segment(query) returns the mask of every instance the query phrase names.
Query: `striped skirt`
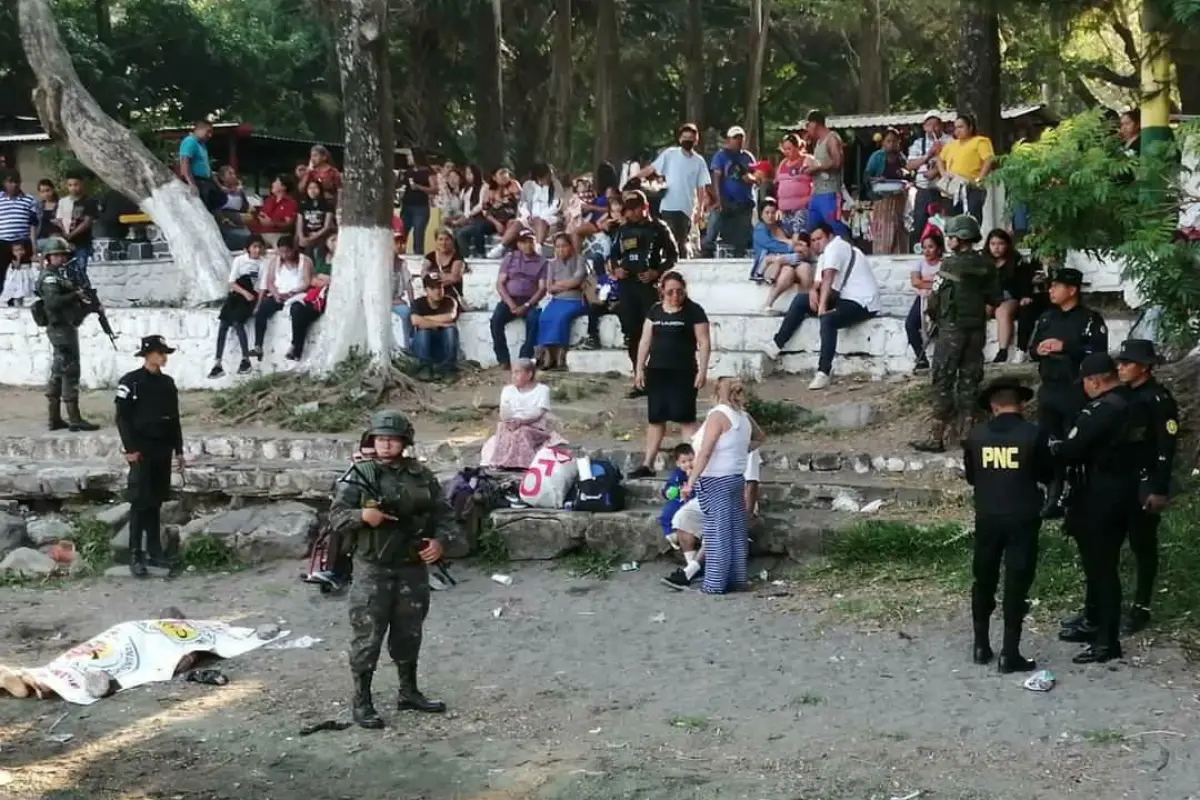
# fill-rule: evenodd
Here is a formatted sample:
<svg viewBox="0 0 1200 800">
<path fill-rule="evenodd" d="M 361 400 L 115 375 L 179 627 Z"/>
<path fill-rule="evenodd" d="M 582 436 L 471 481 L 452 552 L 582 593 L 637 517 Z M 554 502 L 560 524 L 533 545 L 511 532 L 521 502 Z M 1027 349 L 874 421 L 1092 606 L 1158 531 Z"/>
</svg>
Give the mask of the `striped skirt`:
<svg viewBox="0 0 1200 800">
<path fill-rule="evenodd" d="M 702 477 L 697 480 L 697 494 L 703 514 L 704 579 L 701 591 L 707 594 L 722 594 L 732 590 L 744 590 L 748 584 L 747 566 L 748 548 L 748 521 L 744 498 L 745 479 L 742 475 L 715 477 Z"/>
</svg>

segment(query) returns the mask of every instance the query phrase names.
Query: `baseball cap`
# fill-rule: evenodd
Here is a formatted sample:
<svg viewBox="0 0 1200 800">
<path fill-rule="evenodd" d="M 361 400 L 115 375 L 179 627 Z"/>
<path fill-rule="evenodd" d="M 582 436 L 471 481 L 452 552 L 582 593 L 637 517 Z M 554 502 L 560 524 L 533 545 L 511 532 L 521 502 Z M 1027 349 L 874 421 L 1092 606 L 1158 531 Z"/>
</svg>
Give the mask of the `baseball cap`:
<svg viewBox="0 0 1200 800">
<path fill-rule="evenodd" d="M 940 112 L 936 110 L 929 110 L 924 116 L 922 120 L 922 124 L 932 119 L 942 120 L 942 116 Z"/>
<path fill-rule="evenodd" d="M 1093 353 L 1088 355 L 1082 360 L 1079 374 L 1081 379 L 1098 375 L 1108 375 L 1117 372 L 1117 365 L 1111 356 L 1107 353 Z"/>
<path fill-rule="evenodd" d="M 537 235 L 533 229 L 527 227 L 521 229 L 518 235 L 518 240 L 527 239 L 537 240 Z"/>
<path fill-rule="evenodd" d="M 726 133 L 726 138 L 745 137 L 746 134 L 744 128 L 736 125 L 729 128 Z"/>
</svg>

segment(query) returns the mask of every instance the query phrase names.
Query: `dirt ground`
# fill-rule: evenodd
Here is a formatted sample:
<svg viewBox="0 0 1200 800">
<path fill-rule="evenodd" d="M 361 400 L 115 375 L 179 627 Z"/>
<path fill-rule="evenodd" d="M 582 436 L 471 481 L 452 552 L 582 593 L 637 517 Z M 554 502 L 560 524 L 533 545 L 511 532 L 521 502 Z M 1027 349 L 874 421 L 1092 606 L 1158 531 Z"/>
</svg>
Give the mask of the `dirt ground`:
<svg viewBox="0 0 1200 800">
<path fill-rule="evenodd" d="M 925 432 L 920 418 L 924 411 L 912 399 L 918 378 L 897 378 L 895 382 L 873 381 L 864 377 L 838 378 L 826 391 L 808 391 L 809 376 L 780 375 L 751 387 L 764 400 L 788 401 L 818 411 L 821 407 L 848 402 L 872 402 L 881 408 L 882 419 L 865 431 L 830 431 L 818 427 L 772 438 L 772 445 L 802 445 L 817 450 L 888 452 L 908 449 L 905 443 Z M 544 373 L 540 377 L 552 387 L 554 408 L 569 440 L 588 444 L 618 441 L 642 442 L 644 434 L 646 401 L 624 399 L 630 385 L 627 378 Z M 509 379 L 505 373 L 492 369 L 466 375 L 451 385 L 427 385 L 429 411 L 413 415 L 418 437 L 426 440 L 489 434 L 493 430 L 500 391 Z M 45 405 L 40 389 L 5 387 L 0 392 L 0 418 L 5 420 L 4 432 L 33 434 L 45 430 Z M 185 392 L 181 397 L 185 431 L 231 429 L 211 412 L 211 392 Z M 111 391 L 83 392 L 80 405 L 86 417 L 110 429 L 113 423 L 113 399 Z M 238 433 L 283 433 L 267 426 L 239 425 Z M 712 398 L 709 388 L 701 392 L 702 406 Z M 678 431 L 673 429 L 668 432 L 668 444 Z"/>
<path fill-rule="evenodd" d="M 1157 798 L 1200 798 L 1200 700 L 1194 671 L 1173 648 L 1131 646 L 1129 661 L 1111 667 L 1072 667 L 1073 647 L 1033 634 L 1025 649 L 1055 671 L 1060 685 L 1047 695 L 1026 691 L 1017 678 L 972 665 L 962 606 L 882 625 L 846 615 L 844 601 L 798 584 L 760 584 L 755 593 L 721 598 L 672 593 L 657 583 L 664 566 L 617 574 L 609 581 L 582 580 L 543 565 L 512 566 L 514 585 L 503 588 L 478 569 L 456 564 L 460 587 L 434 595 L 421 674 L 426 691 L 449 701 L 452 712 L 440 718 L 398 713 L 386 706 L 396 684 L 389 668 L 380 672 L 376 694 L 390 726 L 383 734 L 352 729 L 297 737 L 300 727 L 329 718 L 348 719 L 346 601 L 326 598 L 296 580 L 299 564 L 281 564 L 255 571 L 139 583 L 94 580 L 52 589 L 0 588 L 0 651 L 3 662 L 34 666 L 115 622 L 149 616 L 173 603 L 190 616 L 256 623 L 285 619 L 287 628 L 325 640 L 309 650 L 261 651 L 222 664 L 232 682 L 221 689 L 173 681 L 132 690 L 84 708 L 53 701 L 0 701 L 0 796 L 19 800 L 373 798 L 408 800 L 655 800 L 671 798 L 778 800 Z M 54 733 L 75 736 L 63 745 L 46 740 L 48 729 L 65 712 Z"/>
</svg>

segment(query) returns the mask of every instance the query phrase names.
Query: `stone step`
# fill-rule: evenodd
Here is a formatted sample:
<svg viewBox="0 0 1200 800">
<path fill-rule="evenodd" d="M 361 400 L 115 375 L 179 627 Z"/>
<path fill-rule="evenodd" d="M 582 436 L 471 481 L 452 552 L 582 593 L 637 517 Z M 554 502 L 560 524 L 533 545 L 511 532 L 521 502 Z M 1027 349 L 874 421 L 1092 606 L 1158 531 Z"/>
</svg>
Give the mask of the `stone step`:
<svg viewBox="0 0 1200 800">
<path fill-rule="evenodd" d="M 810 508 L 829 509 L 837 498 L 843 497 L 859 506 L 878 500 L 888 505 L 933 505 L 965 491 L 965 484 L 944 482 L 939 485 L 925 485 L 901 478 L 886 475 L 874 476 L 845 475 L 840 473 L 800 473 L 767 468 L 762 470 L 759 491 L 760 510 L 764 512 L 794 508 Z M 624 484 L 631 503 L 648 506 L 657 506 L 665 502 L 661 493 L 665 483 L 665 478 L 624 480 Z"/>
<path fill-rule="evenodd" d="M 724 376 L 737 376 L 750 381 L 762 381 L 774 370 L 775 362 L 761 351 L 751 352 L 725 350 L 712 353 L 708 373 L 713 378 Z M 587 374 L 604 374 L 612 372 L 627 376 L 632 375 L 632 367 L 625 349 L 581 350 L 568 350 L 567 359 L 568 369 L 573 372 Z"/>
<path fill-rule="evenodd" d="M 627 560 L 646 561 L 667 553 L 670 548 L 663 536 L 654 508 L 633 507 L 624 511 L 603 514 L 533 509 L 501 509 L 492 512 L 487 535 L 499 537 L 503 541 L 512 560 L 547 560 L 557 558 L 582 548 L 617 554 Z M 840 529 L 862 518 L 855 515 L 821 510 L 807 510 L 786 516 L 765 514 L 753 523 L 750 530 L 752 555 L 784 555 L 797 560 L 822 554 L 828 540 Z"/>
</svg>

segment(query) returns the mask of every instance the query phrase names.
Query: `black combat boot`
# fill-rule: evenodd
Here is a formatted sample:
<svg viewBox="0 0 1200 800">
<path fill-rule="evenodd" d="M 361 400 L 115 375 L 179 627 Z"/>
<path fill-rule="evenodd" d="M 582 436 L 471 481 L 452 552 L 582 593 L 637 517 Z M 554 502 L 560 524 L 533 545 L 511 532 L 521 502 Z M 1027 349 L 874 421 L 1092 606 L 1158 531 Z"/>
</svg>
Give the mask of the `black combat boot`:
<svg viewBox="0 0 1200 800">
<path fill-rule="evenodd" d="M 384 720 L 380 717 L 373 704 L 371 688 L 373 672 L 355 673 L 353 677 L 354 687 L 354 695 L 352 707 L 352 714 L 354 722 L 363 728 L 377 730 L 385 727 Z"/>
<path fill-rule="evenodd" d="M 1060 628 L 1075 628 L 1087 622 L 1087 613 L 1086 609 L 1082 609 L 1076 613 L 1060 620 Z"/>
<path fill-rule="evenodd" d="M 129 531 L 130 571 L 135 577 L 143 577 L 148 574 L 145 560 L 144 541 L 140 513 L 136 510 L 131 510 L 128 522 Z"/>
<path fill-rule="evenodd" d="M 1062 503 L 1062 496 L 1065 488 L 1064 481 L 1061 477 L 1056 477 L 1052 482 L 1048 489 L 1046 496 L 1046 501 L 1041 513 L 1042 519 L 1047 520 L 1060 519 L 1065 517 L 1065 510 Z"/>
<path fill-rule="evenodd" d="M 1082 665 L 1096 663 L 1106 663 L 1109 661 L 1119 659 L 1123 657 L 1122 651 L 1119 645 L 1111 646 L 1091 645 L 1072 659 L 1072 663 Z"/>
<path fill-rule="evenodd" d="M 421 693 L 417 686 L 417 662 L 398 662 L 397 667 L 399 679 L 399 689 L 397 706 L 399 710 L 414 710 L 429 713 L 443 713 L 446 709 L 445 703 L 441 701 L 430 700 Z"/>
<path fill-rule="evenodd" d="M 78 401 L 70 401 L 65 404 L 66 406 L 68 422 L 68 429 L 72 432 L 89 432 L 99 430 L 100 426 L 89 422 L 83 419 L 80 412 Z"/>
<path fill-rule="evenodd" d="M 48 398 L 48 429 L 51 431 L 63 430 L 68 428 L 68 424 L 63 418 L 61 412 L 61 400 L 54 398 Z"/>
<path fill-rule="evenodd" d="M 131 551 L 130 558 L 130 573 L 136 577 L 145 577 L 148 573 L 145 557 L 145 554 L 139 550 Z"/>
<path fill-rule="evenodd" d="M 1094 641 L 1098 633 L 1098 628 L 1088 619 L 1084 618 L 1080 623 L 1072 627 L 1068 627 L 1064 626 L 1059 632 L 1058 637 L 1061 641 L 1076 643 L 1090 643 Z"/>
<path fill-rule="evenodd" d="M 974 622 L 974 633 L 973 662 L 979 665 L 989 664 L 995 655 L 990 645 L 989 617 L 982 617 L 982 619 L 977 618 Z"/>
<path fill-rule="evenodd" d="M 1143 606 L 1137 605 L 1133 605 L 1130 609 L 1123 625 L 1123 633 L 1130 635 L 1138 633 L 1144 630 L 1149 624 L 1151 617 L 1149 609 Z"/>
<path fill-rule="evenodd" d="M 1022 630 L 1020 626 L 1005 626 L 1004 637 L 1001 653 L 998 662 L 998 669 L 1000 673 L 1007 674 L 1018 672 L 1029 672 L 1036 669 L 1036 662 L 1025 658 L 1020 654 L 1019 645 Z"/>
<path fill-rule="evenodd" d="M 929 435 L 925 440 L 910 442 L 910 446 L 914 449 L 920 452 L 931 453 L 941 453 L 945 452 L 945 443 L 944 439 L 947 427 L 945 422 L 934 420 L 931 424 Z"/>
</svg>

